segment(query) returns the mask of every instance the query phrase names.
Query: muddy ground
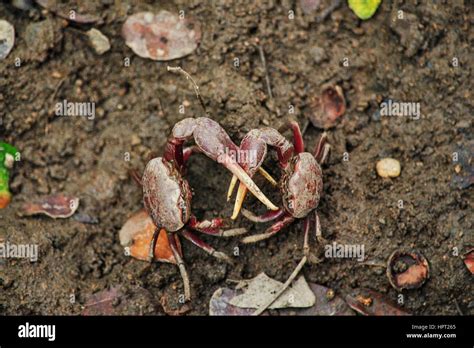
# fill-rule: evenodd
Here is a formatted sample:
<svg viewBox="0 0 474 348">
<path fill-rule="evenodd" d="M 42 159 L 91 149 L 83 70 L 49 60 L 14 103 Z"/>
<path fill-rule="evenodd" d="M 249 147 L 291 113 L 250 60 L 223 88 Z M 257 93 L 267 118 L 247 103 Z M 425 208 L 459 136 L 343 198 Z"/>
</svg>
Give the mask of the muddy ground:
<svg viewBox="0 0 474 348">
<path fill-rule="evenodd" d="M 11 205 L 0 212 L 0 238 L 14 244 L 39 244 L 39 262 L 6 259 L 0 267 L 0 314 L 80 314 L 91 294 L 120 285 L 123 294 L 115 313 L 164 315 L 163 302 L 173 309 L 183 283 L 175 265 L 143 262 L 126 257 L 118 239 L 118 231 L 131 214 L 142 208 L 142 191 L 127 173 L 133 167 L 142 171 L 151 152 L 161 152 L 173 124 L 186 117 L 204 116 L 189 84 L 182 76 L 166 72 L 166 65 L 180 65 L 195 77 L 212 118 L 219 121 L 237 143 L 249 129 L 269 125 L 278 127 L 291 117 L 302 125 L 306 125 L 312 98 L 320 93 L 325 84 L 339 84 L 343 89 L 349 108 L 336 127 L 327 131 L 332 150 L 329 162 L 324 167 L 324 194 L 318 208 L 324 237 L 330 242 L 365 245 L 365 264 L 353 259 L 324 258 L 324 247 L 312 240 L 312 253 L 322 261 L 303 268 L 306 279 L 332 288 L 342 296 L 361 286 L 376 290 L 396 301 L 398 293 L 389 285 L 384 268 L 366 263 L 384 263 L 395 249 L 416 249 L 428 258 L 431 270 L 430 278 L 420 289 L 405 291 L 403 308 L 412 313 L 441 315 L 474 314 L 473 279 L 459 256 L 474 244 L 473 186 L 458 184 L 452 152 L 467 150 L 472 142 L 472 5 L 468 1 L 432 2 L 384 1 L 373 18 L 362 23 L 344 2 L 323 20 L 320 15 L 329 4 L 323 0 L 318 10 L 304 14 L 299 1 L 232 2 L 224 0 L 207 3 L 180 1 L 165 3 L 102 0 L 95 2 L 68 3 L 79 12 L 100 15 L 104 23 L 94 25 L 110 38 L 112 49 L 99 57 L 81 33 L 92 25 L 68 24 L 56 15 L 34 8 L 25 12 L 1 2 L 0 17 L 16 26 L 16 44 L 11 54 L 0 63 L 0 137 L 20 149 L 22 157 L 12 172 L 11 187 L 14 195 Z M 239 246 L 239 255 L 234 266 L 225 265 L 183 240 L 184 255 L 190 273 L 193 296 L 188 315 L 207 315 L 210 297 L 217 288 L 232 285 L 228 280 L 254 277 L 261 271 L 283 282 L 302 257 L 302 223 L 296 223 L 269 240 L 253 245 L 240 246 L 237 239 L 202 238 L 229 255 Z M 202 43 L 192 55 L 172 62 L 157 62 L 140 58 L 125 45 L 120 33 L 127 14 L 145 10 L 158 12 L 161 8 L 176 12 L 180 10 L 202 22 Z M 197 155 L 190 160 L 188 178 L 194 190 L 193 211 L 199 218 L 229 217 L 233 206 L 225 201 L 230 175 L 210 160 Z M 69 219 L 55 220 L 45 217 L 18 217 L 23 203 L 33 198 L 59 192 L 75 195 L 81 200 L 77 214 Z M 58 117 L 54 115 L 55 104 L 63 100 L 96 102 L 96 119 Z M 380 117 L 378 104 L 385 99 L 421 103 L 421 117 Z M 375 163 L 384 157 L 393 157 L 401 161 L 402 174 L 393 180 L 377 177 Z M 27 25 L 46 20 L 53 26 L 54 36 L 33 40 L 28 37 Z M 269 98 L 256 38 L 264 48 L 273 97 Z M 309 125 L 304 136 L 308 149 L 313 147 L 322 131 Z M 251 233 L 262 232 L 267 225 L 255 225 L 240 217 L 233 225 L 248 227 Z M 255 179 L 274 202 L 280 202 L 277 192 L 261 178 Z M 261 213 L 264 207 L 252 197 L 246 201 L 246 208 Z M 274 176 L 279 177 L 279 170 L 272 158 L 265 165 Z M 406 23 L 397 21 L 398 10 L 404 11 Z M 123 66 L 126 57 L 130 57 L 130 67 Z M 21 66 L 15 67 L 15 58 L 21 58 Z M 179 112 L 179 105 L 185 105 L 185 114 Z"/>
</svg>

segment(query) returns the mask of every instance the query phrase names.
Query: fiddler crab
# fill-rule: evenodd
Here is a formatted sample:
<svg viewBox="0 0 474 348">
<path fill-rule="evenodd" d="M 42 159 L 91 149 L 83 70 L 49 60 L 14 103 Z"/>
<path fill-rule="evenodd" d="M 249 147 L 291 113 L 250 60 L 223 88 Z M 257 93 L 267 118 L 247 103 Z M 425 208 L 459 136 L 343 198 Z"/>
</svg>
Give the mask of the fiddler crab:
<svg viewBox="0 0 474 348">
<path fill-rule="evenodd" d="M 184 284 L 185 300 L 191 299 L 189 280 L 185 265 L 178 250 L 178 246 L 173 234 L 178 233 L 195 245 L 216 258 L 228 262 L 232 260 L 224 253 L 216 250 L 198 237 L 194 231 L 214 236 L 225 237 L 240 236 L 248 231 L 242 227 L 223 231 L 224 220 L 222 218 L 200 221 L 192 214 L 191 207 L 192 192 L 188 181 L 183 177 L 186 164 L 192 153 L 199 152 L 222 165 L 233 174 L 227 197 L 229 201 L 238 180 L 240 182 L 231 219 L 236 220 L 248 190 L 270 210 L 259 217 L 243 208 L 242 215 L 254 222 L 277 221 L 263 233 L 242 238 L 242 243 L 253 243 L 270 237 L 297 219 L 304 219 L 304 247 L 305 255 L 309 250 L 308 242 L 311 221 L 314 221 L 317 237 L 322 239 L 318 215 L 316 211 L 323 188 L 321 165 L 326 159 L 329 151 L 326 134 L 321 137 L 314 153 L 304 152 L 304 144 L 299 126 L 296 122 L 289 122 L 281 131 L 289 129 L 293 131 L 293 143 L 289 142 L 280 132 L 272 128 L 252 129 L 242 140 L 240 146 L 236 145 L 222 127 L 215 121 L 206 117 L 183 119 L 174 126 L 166 145 L 163 156 L 154 158 L 149 161 L 140 180 L 143 187 L 143 200 L 145 208 L 156 226 L 149 251 L 149 261 L 153 260 L 154 250 L 160 229 L 166 230 L 172 253 L 177 262 Z M 258 172 L 273 184 L 278 184 L 261 166 L 267 154 L 267 145 L 275 148 L 282 171 L 279 186 L 283 204 L 282 208 L 277 207 L 266 197 L 251 178 Z M 196 145 L 184 148 L 184 143 L 192 138 Z M 254 155 L 246 156 L 251 151 Z"/>
<path fill-rule="evenodd" d="M 176 241 L 171 234 L 178 233 L 191 242 L 211 255 L 227 262 L 231 262 L 230 258 L 222 252 L 217 251 L 198 237 L 191 231 L 196 231 L 213 236 L 228 237 L 246 233 L 246 229 L 240 228 L 225 231 L 221 229 L 224 223 L 223 219 L 217 218 L 207 221 L 200 221 L 191 213 L 191 201 L 192 195 L 189 183 L 183 176 L 186 162 L 193 152 L 201 152 L 211 159 L 220 163 L 234 175 L 263 203 L 271 210 L 278 209 L 261 191 L 249 176 L 229 153 L 229 149 L 235 152 L 239 150 L 222 127 L 216 122 L 206 117 L 196 118 L 187 118 L 177 123 L 174 127 L 166 145 L 163 157 L 154 158 L 148 162 L 141 180 L 143 188 L 143 200 L 145 208 L 152 219 L 156 227 L 149 250 L 149 259 L 153 260 L 154 251 L 159 231 L 164 228 L 167 232 L 171 250 L 177 262 L 183 280 L 186 300 L 190 300 L 190 293 L 189 278 L 183 261 L 179 253 Z M 196 145 L 193 147 L 183 148 L 184 142 L 192 137 Z"/>
<path fill-rule="evenodd" d="M 282 171 L 282 175 L 278 184 L 281 196 L 283 207 L 276 210 L 269 211 L 258 217 L 248 210 L 242 209 L 243 215 L 249 220 L 259 223 L 278 220 L 263 233 L 242 238 L 242 243 L 253 243 L 270 237 L 297 219 L 304 219 L 304 252 L 306 256 L 309 252 L 309 234 L 313 220 L 317 239 L 323 241 L 318 214 L 316 210 L 319 203 L 323 188 L 321 165 L 327 160 L 330 148 L 327 142 L 327 134 L 323 133 L 313 153 L 305 152 L 305 147 L 301 131 L 297 122 L 291 120 L 280 131 L 291 129 L 293 133 L 293 144 L 288 141 L 280 132 L 272 128 L 253 129 L 241 140 L 240 151 L 254 152 L 255 156 L 246 156 L 251 159 L 239 165 L 252 177 L 261 166 L 267 154 L 267 147 L 270 146 L 276 150 L 278 161 Z M 237 192 L 232 219 L 236 219 L 240 211 L 247 192 L 246 184 L 241 182 Z M 238 178 L 234 175 L 230 183 L 227 199 L 230 199 Z"/>
</svg>

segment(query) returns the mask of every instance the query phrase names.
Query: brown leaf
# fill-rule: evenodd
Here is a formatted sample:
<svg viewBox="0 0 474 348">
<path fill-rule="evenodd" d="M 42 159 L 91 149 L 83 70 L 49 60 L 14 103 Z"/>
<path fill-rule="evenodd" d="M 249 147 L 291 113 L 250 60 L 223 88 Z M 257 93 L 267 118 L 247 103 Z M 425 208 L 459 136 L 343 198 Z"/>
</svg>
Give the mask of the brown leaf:
<svg viewBox="0 0 474 348">
<path fill-rule="evenodd" d="M 109 289 L 104 290 L 97 293 L 89 296 L 84 307 L 85 307 L 81 315 L 87 316 L 96 315 L 115 315 L 115 305 L 122 295 L 120 291 L 120 286 L 116 286 Z"/>
<path fill-rule="evenodd" d="M 240 308 L 231 304 L 230 303 L 233 298 L 242 293 L 242 291 L 225 288 L 218 288 L 214 293 L 211 298 L 209 306 L 209 314 L 212 316 L 250 316 L 256 310 L 251 308 Z"/>
<path fill-rule="evenodd" d="M 135 258 L 141 260 L 148 261 L 148 254 L 153 235 L 156 228 L 151 218 L 145 210 L 141 210 L 130 217 L 119 232 L 119 238 L 122 246 L 126 247 L 130 247 L 130 255 Z M 176 261 L 172 253 L 169 243 L 168 236 L 165 230 L 161 228 L 155 247 L 154 257 L 156 261 L 165 262 L 176 264 Z M 182 256 L 181 245 L 177 234 L 173 234 L 180 253 Z"/>
<path fill-rule="evenodd" d="M 29 216 L 40 214 L 46 215 L 52 218 L 67 218 L 73 215 L 77 209 L 79 205 L 79 198 L 59 194 L 40 198 L 38 201 L 25 203 L 22 208 L 20 215 Z"/>
<path fill-rule="evenodd" d="M 464 262 L 471 274 L 474 274 L 474 248 L 464 255 Z"/>
<path fill-rule="evenodd" d="M 156 14 L 149 12 L 142 12 L 134 14 L 128 17 L 122 28 L 122 33 L 127 45 L 140 57 L 161 61 L 167 61 L 183 57 L 193 52 L 197 47 L 201 37 L 200 23 L 188 18 L 181 19 L 178 15 L 163 10 Z"/>
<path fill-rule="evenodd" d="M 371 316 L 402 316 L 411 315 L 411 314 L 401 309 L 383 295 L 374 291 L 366 289 L 355 289 L 352 294 L 345 296 L 346 303 L 353 309 L 362 315 Z"/>
<path fill-rule="evenodd" d="M 316 298 L 315 305 L 309 308 L 296 310 L 294 309 L 285 309 L 277 311 L 281 315 L 310 316 L 350 316 L 355 314 L 348 306 L 344 300 L 339 296 L 335 295 L 333 290 L 318 284 L 312 283 L 308 283 Z"/>
<path fill-rule="evenodd" d="M 309 116 L 310 120 L 315 127 L 326 129 L 334 127 L 337 121 L 346 111 L 346 104 L 342 89 L 341 87 L 337 86 L 333 87 L 331 86 L 324 89 L 320 97 L 314 98 L 311 102 L 311 113 Z"/>
</svg>

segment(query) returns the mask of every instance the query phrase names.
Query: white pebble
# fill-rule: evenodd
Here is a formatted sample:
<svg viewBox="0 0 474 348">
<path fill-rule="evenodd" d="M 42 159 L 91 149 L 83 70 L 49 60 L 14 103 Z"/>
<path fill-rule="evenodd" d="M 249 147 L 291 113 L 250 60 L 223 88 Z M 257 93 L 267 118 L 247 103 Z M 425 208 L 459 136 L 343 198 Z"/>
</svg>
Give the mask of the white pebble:
<svg viewBox="0 0 474 348">
<path fill-rule="evenodd" d="M 87 34 L 91 43 L 95 50 L 97 54 L 101 55 L 109 50 L 110 50 L 110 43 L 107 37 L 98 30 L 93 28 L 86 32 L 88 33 Z"/>
<path fill-rule="evenodd" d="M 399 161 L 395 159 L 391 158 L 385 158 L 377 162 L 376 167 L 377 174 L 381 177 L 385 178 L 394 177 L 398 177 L 400 174 L 401 170 L 401 166 Z"/>
</svg>

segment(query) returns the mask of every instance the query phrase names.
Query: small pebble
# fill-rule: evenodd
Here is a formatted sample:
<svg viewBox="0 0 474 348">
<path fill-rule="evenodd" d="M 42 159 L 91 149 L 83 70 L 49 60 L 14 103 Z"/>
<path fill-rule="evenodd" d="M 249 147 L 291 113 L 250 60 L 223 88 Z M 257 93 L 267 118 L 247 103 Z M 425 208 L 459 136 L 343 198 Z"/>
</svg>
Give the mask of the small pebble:
<svg viewBox="0 0 474 348">
<path fill-rule="evenodd" d="M 376 167 L 377 174 L 381 177 L 385 178 L 394 177 L 398 177 L 400 174 L 401 170 L 401 166 L 399 161 L 395 159 L 391 158 L 385 158 L 377 162 Z"/>
<path fill-rule="evenodd" d="M 92 46 L 96 52 L 97 54 L 101 55 L 108 51 L 108 49 L 109 51 L 111 46 L 108 38 L 98 30 L 94 28 L 93 28 L 86 32 Z"/>
</svg>

